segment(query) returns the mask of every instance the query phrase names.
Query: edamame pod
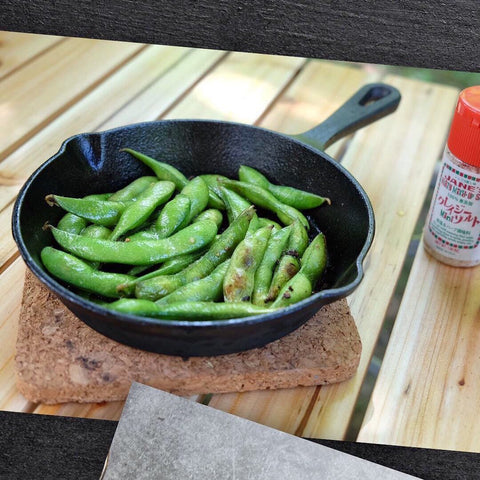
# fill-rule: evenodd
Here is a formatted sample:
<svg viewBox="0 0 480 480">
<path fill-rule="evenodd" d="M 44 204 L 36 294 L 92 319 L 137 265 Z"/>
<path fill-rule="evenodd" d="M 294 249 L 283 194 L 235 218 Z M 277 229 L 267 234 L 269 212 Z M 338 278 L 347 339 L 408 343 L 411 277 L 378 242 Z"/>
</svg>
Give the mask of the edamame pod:
<svg viewBox="0 0 480 480">
<path fill-rule="evenodd" d="M 240 242 L 233 253 L 229 266 L 224 278 L 223 288 L 224 298 L 226 302 L 250 302 L 253 294 L 255 273 L 264 255 L 266 247 L 272 231 L 272 227 L 268 226 L 257 230 Z"/>
<path fill-rule="evenodd" d="M 48 271 L 54 276 L 67 283 L 83 290 L 111 298 L 118 298 L 119 296 L 116 288 L 118 284 L 130 281 L 132 277 L 122 274 L 116 273 L 102 272 L 97 270 L 78 258 L 65 252 L 58 250 L 52 247 L 44 247 L 41 252 L 41 260 Z"/>
<path fill-rule="evenodd" d="M 210 220 L 217 224 L 217 227 L 220 227 L 223 221 L 223 215 L 220 210 L 212 208 L 206 210 L 202 212 L 193 219 L 192 222 L 196 222 L 206 220 Z"/>
<path fill-rule="evenodd" d="M 109 199 L 112 201 L 126 202 L 135 200 L 139 194 L 140 194 L 153 183 L 157 182 L 159 178 L 152 176 L 144 176 L 136 179 L 126 186 L 112 194 Z"/>
<path fill-rule="evenodd" d="M 276 310 L 269 308 L 265 308 L 244 302 L 238 303 L 192 302 L 184 303 L 158 304 L 152 301 L 143 299 L 121 299 L 108 304 L 103 304 L 104 307 L 123 313 L 128 314 L 167 320 L 171 319 L 198 320 L 218 320 L 244 317 L 270 313 Z"/>
<path fill-rule="evenodd" d="M 135 286 L 138 282 L 162 275 L 172 275 L 182 271 L 205 253 L 205 248 L 194 252 L 176 256 L 166 261 L 158 268 L 132 280 L 127 283 L 121 284 L 116 288 L 123 297 L 133 296 L 135 290 Z M 135 266 L 127 273 L 130 275 L 136 275 L 144 271 L 149 266 Z"/>
<path fill-rule="evenodd" d="M 210 174 L 204 174 L 200 175 L 207 185 L 209 189 L 209 207 L 224 210 L 225 206 L 218 192 L 218 183 L 217 178 L 228 178 L 220 175 Z"/>
<path fill-rule="evenodd" d="M 112 194 L 110 193 L 96 193 L 98 194 L 93 194 L 83 197 L 84 199 L 97 200 L 103 201 L 108 200 L 111 198 Z"/>
<path fill-rule="evenodd" d="M 230 222 L 240 214 L 244 210 L 249 207 L 252 203 L 234 191 L 223 187 L 219 187 L 219 192 L 226 208 L 228 217 Z M 264 226 L 273 225 L 277 229 L 281 228 L 279 224 L 269 219 L 255 216 L 252 220 L 250 224 L 249 230 L 255 230 Z"/>
<path fill-rule="evenodd" d="M 79 216 L 72 213 L 67 213 L 62 217 L 56 227 L 69 233 L 80 234 L 84 228 L 88 225 L 88 221 L 84 218 Z M 99 200 L 106 200 L 110 198 L 112 194 L 94 194 L 83 197 L 84 199 Z"/>
<path fill-rule="evenodd" d="M 111 235 L 110 240 L 114 241 L 129 231 L 143 224 L 150 216 L 157 207 L 167 201 L 175 190 L 175 186 L 173 182 L 167 181 L 159 181 L 152 184 L 148 187 L 140 194 L 135 202 L 129 204 L 122 213 Z"/>
<path fill-rule="evenodd" d="M 228 179 L 220 182 L 222 185 L 235 191 L 249 200 L 254 204 L 258 206 L 271 211 L 276 214 L 279 219 L 287 226 L 297 220 L 301 222 L 304 227 L 308 230 L 309 228 L 309 223 L 305 216 L 299 211 L 293 207 L 282 203 L 267 190 L 252 184 Z"/>
<path fill-rule="evenodd" d="M 255 305 L 265 306 L 269 291 L 275 267 L 287 246 L 291 230 L 291 226 L 289 226 L 273 232 L 269 240 L 262 260 L 255 273 L 254 282 L 254 287 L 252 301 Z"/>
<path fill-rule="evenodd" d="M 242 165 L 239 170 L 239 179 L 243 182 L 251 183 L 271 192 L 279 201 L 300 210 L 314 208 L 319 206 L 326 202 L 329 204 L 331 203 L 329 199 L 315 194 L 287 186 L 273 184 L 262 174 L 254 168 Z"/>
<path fill-rule="evenodd" d="M 106 227 L 99 225 L 92 224 L 84 228 L 80 234 L 85 237 L 92 238 L 104 239 L 108 239 L 112 233 L 111 230 Z M 84 261 L 87 263 L 94 269 L 98 269 L 100 265 L 100 262 L 96 262 Z"/>
<path fill-rule="evenodd" d="M 231 222 L 247 208 L 252 204 L 241 196 L 235 192 L 231 190 L 220 186 L 216 189 L 219 195 L 225 205 L 226 210 L 229 221 Z"/>
<path fill-rule="evenodd" d="M 178 232 L 167 239 L 132 242 L 119 242 L 108 240 L 89 238 L 64 232 L 52 226 L 49 226 L 56 241 L 67 251 L 87 260 L 133 265 L 146 265 L 159 263 L 173 257 L 200 249 L 211 242 L 215 237 L 218 228 L 212 221 L 207 221 L 195 223 Z"/>
<path fill-rule="evenodd" d="M 156 301 L 159 306 L 167 303 L 184 302 L 205 301 L 216 301 L 222 299 L 223 287 L 223 282 L 230 260 L 227 260 L 215 268 L 212 273 L 205 277 L 196 281 L 184 285 L 168 295 Z"/>
<path fill-rule="evenodd" d="M 174 183 L 177 189 L 180 190 L 188 184 L 188 180 L 183 173 L 171 165 L 157 160 L 153 158 L 129 148 L 124 148 L 119 151 L 129 153 L 150 168 L 160 180 L 170 181 Z"/>
<path fill-rule="evenodd" d="M 88 222 L 87 220 L 72 213 L 66 213 L 60 220 L 58 223 L 57 228 L 64 231 L 75 234 L 80 234 L 85 227 L 87 226 Z"/>
<path fill-rule="evenodd" d="M 276 231 L 281 229 L 282 227 L 276 222 L 268 218 L 260 217 L 258 217 L 258 226 L 259 228 L 270 225 L 273 226 L 273 230 Z"/>
<path fill-rule="evenodd" d="M 187 196 L 190 200 L 190 211 L 188 216 L 187 225 L 195 217 L 204 210 L 208 203 L 209 197 L 209 190 L 207 185 L 204 180 L 200 177 L 195 177 L 182 189 L 181 194 Z"/>
<path fill-rule="evenodd" d="M 312 241 L 303 254 L 301 261 L 301 267 L 299 271 L 293 278 L 289 280 L 281 290 L 277 298 L 272 305 L 273 309 L 287 306 L 302 300 L 310 296 L 317 281 L 325 269 L 327 261 L 327 256 L 326 243 L 324 235 L 319 233 Z"/>
<path fill-rule="evenodd" d="M 50 206 L 58 206 L 67 211 L 83 218 L 93 223 L 105 226 L 114 226 L 125 209 L 127 204 L 122 202 L 114 202 L 107 200 L 98 200 L 94 198 L 77 198 L 54 195 L 48 195 L 44 198 Z"/>
<path fill-rule="evenodd" d="M 151 233 L 155 234 L 157 238 L 166 238 L 187 225 L 190 212 L 190 198 L 180 193 L 166 204 L 160 213 L 154 225 L 154 227 Z"/>
<path fill-rule="evenodd" d="M 250 221 L 255 211 L 253 206 L 246 210 L 230 224 L 228 228 L 214 241 L 206 253 L 196 261 L 178 273 L 173 275 L 163 275 L 136 283 L 135 297 L 152 300 L 157 300 L 167 295 L 185 284 L 201 279 L 208 275 L 220 264 L 231 256 L 235 248 L 245 236 Z"/>
<path fill-rule="evenodd" d="M 308 245 L 308 235 L 306 231 L 300 223 L 301 222 L 294 222 L 291 226 L 291 231 L 287 248 L 287 250 L 280 260 L 275 270 L 267 297 L 266 302 L 270 302 L 276 299 L 281 289 L 300 269 L 300 259 Z"/>
</svg>

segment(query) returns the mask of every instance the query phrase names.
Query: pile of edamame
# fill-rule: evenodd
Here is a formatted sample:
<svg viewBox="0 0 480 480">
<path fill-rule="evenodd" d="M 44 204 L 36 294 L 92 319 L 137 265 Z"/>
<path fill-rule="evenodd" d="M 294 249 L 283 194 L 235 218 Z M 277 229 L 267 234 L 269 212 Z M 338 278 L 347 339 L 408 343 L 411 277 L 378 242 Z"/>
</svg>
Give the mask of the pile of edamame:
<svg viewBox="0 0 480 480">
<path fill-rule="evenodd" d="M 326 267 L 327 257 L 325 237 L 321 232 L 310 241 L 308 236 L 309 222 L 301 211 L 330 203 L 329 199 L 291 187 L 272 184 L 263 174 L 248 166 L 240 166 L 237 180 L 214 174 L 202 175 L 189 179 L 176 168 L 126 147 L 126 152 L 150 167 L 154 175 L 140 177 L 115 193 L 89 195 L 80 199 L 52 194 L 45 197 L 49 205 L 60 207 L 66 212 L 56 226 L 48 224 L 43 228 L 50 230 L 57 245 L 42 248 L 41 259 L 48 272 L 94 302 L 118 312 L 161 319 L 208 320 L 235 318 L 268 313 L 295 303 L 310 296 Z M 258 208 L 269 215 L 264 217 L 257 215 Z"/>
</svg>

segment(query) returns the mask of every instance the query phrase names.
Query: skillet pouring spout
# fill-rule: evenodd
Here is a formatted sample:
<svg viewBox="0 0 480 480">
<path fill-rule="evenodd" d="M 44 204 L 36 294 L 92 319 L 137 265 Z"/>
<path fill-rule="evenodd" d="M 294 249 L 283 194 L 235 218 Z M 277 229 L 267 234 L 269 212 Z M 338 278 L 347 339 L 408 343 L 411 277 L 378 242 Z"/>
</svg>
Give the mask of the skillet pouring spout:
<svg viewBox="0 0 480 480">
<path fill-rule="evenodd" d="M 227 354 L 259 347 L 278 339 L 300 327 L 325 305 L 349 294 L 357 287 L 363 275 L 362 263 L 372 242 L 374 233 L 374 216 L 371 204 L 363 188 L 350 172 L 322 150 L 332 142 L 394 111 L 400 99 L 399 91 L 387 85 L 376 84 L 363 87 L 327 120 L 304 134 L 292 136 L 253 126 L 229 122 L 201 120 L 169 120 L 139 123 L 101 132 L 79 134 L 64 141 L 59 151 L 36 170 L 21 189 L 16 201 L 12 218 L 13 235 L 23 258 L 29 268 L 80 320 L 104 335 L 122 343 L 145 350 L 184 357 Z M 311 239 L 321 230 L 326 237 L 329 258 L 327 268 L 316 293 L 310 297 L 286 308 L 251 317 L 222 320 L 159 320 L 112 311 L 79 295 L 47 272 L 39 257 L 42 249 L 53 244 L 51 234 L 41 228 L 47 222 L 56 225 L 63 214 L 61 208 L 50 208 L 44 200 L 48 194 L 76 197 L 120 190 L 138 177 L 152 175 L 151 170 L 128 153 L 126 147 L 172 165 L 188 177 L 213 173 L 236 179 L 240 165 L 251 166 L 267 176 L 272 183 L 287 185 L 330 198 L 331 205 L 318 207 L 305 212 L 309 221 Z"/>
</svg>

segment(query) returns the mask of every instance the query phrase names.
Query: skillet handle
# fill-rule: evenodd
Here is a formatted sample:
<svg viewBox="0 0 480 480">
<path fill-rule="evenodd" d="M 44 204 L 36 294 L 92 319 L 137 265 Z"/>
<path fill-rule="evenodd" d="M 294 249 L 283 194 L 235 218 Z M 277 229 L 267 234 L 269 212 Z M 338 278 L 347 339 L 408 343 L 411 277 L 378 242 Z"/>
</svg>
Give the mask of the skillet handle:
<svg viewBox="0 0 480 480">
<path fill-rule="evenodd" d="M 401 94 L 395 87 L 381 83 L 374 83 L 366 85 L 359 90 L 328 118 L 316 127 L 301 134 L 292 136 L 318 149 L 323 150 L 341 138 L 377 120 L 394 112 L 397 108 L 401 98 Z"/>
</svg>

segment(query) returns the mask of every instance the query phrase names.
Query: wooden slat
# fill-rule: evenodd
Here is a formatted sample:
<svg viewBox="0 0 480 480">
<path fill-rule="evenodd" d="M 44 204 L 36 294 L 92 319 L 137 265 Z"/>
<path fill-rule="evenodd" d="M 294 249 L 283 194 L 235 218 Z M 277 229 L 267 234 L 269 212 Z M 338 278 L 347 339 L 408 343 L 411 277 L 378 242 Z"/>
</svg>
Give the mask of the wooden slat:
<svg viewBox="0 0 480 480">
<path fill-rule="evenodd" d="M 232 53 L 209 75 L 192 90 L 187 101 L 183 102 L 167 114 L 165 118 L 191 118 L 228 120 L 246 123 L 254 123 L 265 111 L 278 95 L 280 90 L 288 83 L 305 62 L 302 58 L 268 56 L 256 54 Z"/>
<path fill-rule="evenodd" d="M 59 42 L 63 41 L 62 37 L 43 35 L 38 35 L 12 32 L 0 31 L 0 79 L 4 77 L 20 67 L 27 62 L 47 49 Z"/>
<path fill-rule="evenodd" d="M 56 46 L 1 81 L 0 96 L 0 160 L 20 144 L 79 99 L 115 69 L 144 47 L 143 45 L 72 38 L 59 43 Z"/>
<path fill-rule="evenodd" d="M 480 369 L 480 267 L 460 269 L 441 264 L 428 255 L 420 245 L 413 264 L 406 289 L 381 368 L 359 436 L 360 441 L 385 443 L 476 452 L 480 452 L 480 426 L 477 420 L 480 395 L 478 376 Z"/>
<path fill-rule="evenodd" d="M 11 204 L 0 212 L 0 271 L 2 270 L 4 265 L 9 262 L 12 257 L 16 254 L 17 250 L 11 231 L 11 219 L 13 207 L 13 204 Z"/>
<path fill-rule="evenodd" d="M 271 392 L 228 395 L 222 402 L 214 401 L 210 404 L 267 425 L 272 419 L 276 419 L 276 428 L 299 435 L 316 438 L 342 439 L 346 431 L 393 291 L 402 265 L 419 211 L 429 183 L 434 163 L 441 150 L 457 92 L 453 89 L 395 77 L 387 77 L 385 81 L 398 87 L 403 95 L 401 105 L 395 114 L 355 134 L 342 162 L 356 177 L 366 190 L 373 204 L 376 216 L 376 237 L 366 262 L 366 275 L 360 286 L 349 298 L 350 308 L 358 326 L 363 345 L 362 357 L 356 376 L 349 381 L 328 387 L 304 388 L 291 392 Z"/>
<path fill-rule="evenodd" d="M 97 127 L 100 131 L 142 121 L 154 121 L 159 119 L 186 95 L 193 86 L 198 82 L 220 61 L 226 56 L 226 52 L 210 50 L 191 50 L 185 58 L 179 59 L 165 75 L 157 81 L 152 83 L 134 98 L 135 100 L 125 105 Z M 166 60 L 164 56 L 156 58 L 157 64 L 164 65 Z"/>
<path fill-rule="evenodd" d="M 108 402 L 110 403 L 94 404 L 81 404 L 71 403 L 52 405 L 39 405 L 34 409 L 32 413 L 47 415 L 54 415 L 74 417 L 99 419 L 114 420 L 118 420 L 121 415 L 124 403 L 125 402 Z"/>
<path fill-rule="evenodd" d="M 2 410 L 17 412 L 30 413 L 35 409 L 36 405 L 33 403 L 25 399 L 18 391 L 15 384 L 15 371 L 13 362 L 7 362 L 0 370 L 0 384 L 2 387 L 0 390 L 0 402 L 2 405 Z"/>
</svg>

